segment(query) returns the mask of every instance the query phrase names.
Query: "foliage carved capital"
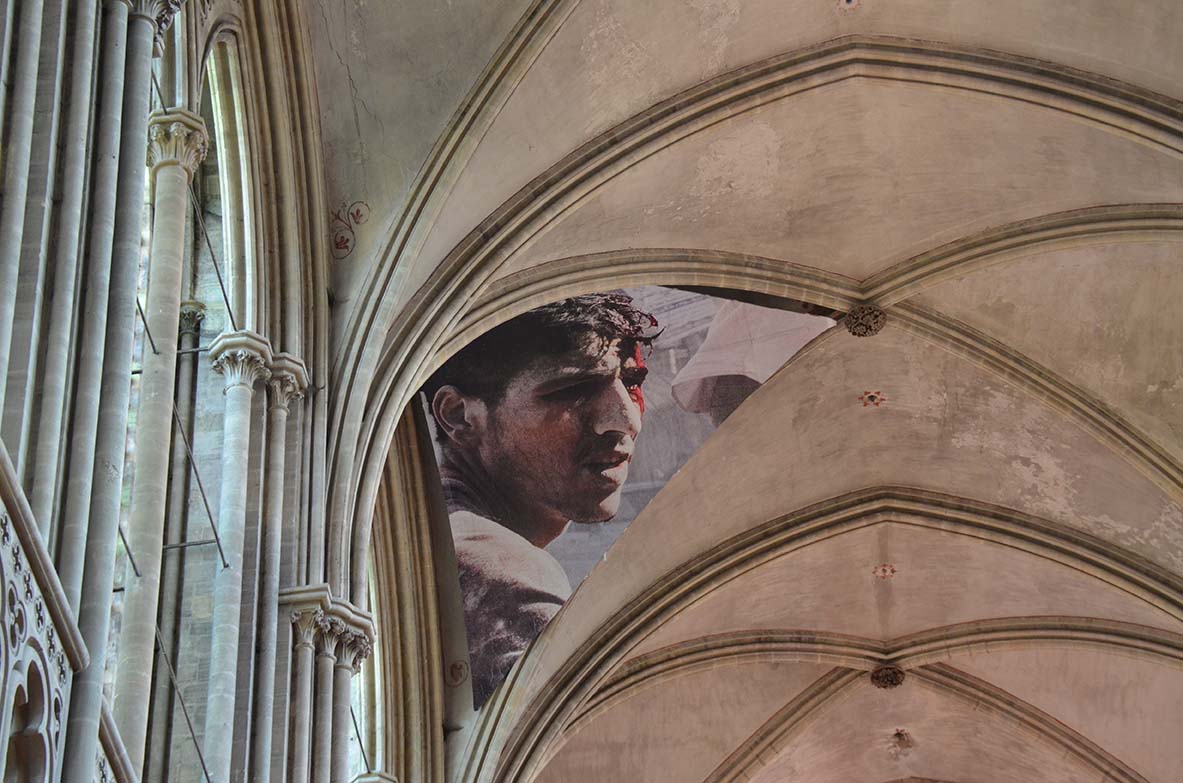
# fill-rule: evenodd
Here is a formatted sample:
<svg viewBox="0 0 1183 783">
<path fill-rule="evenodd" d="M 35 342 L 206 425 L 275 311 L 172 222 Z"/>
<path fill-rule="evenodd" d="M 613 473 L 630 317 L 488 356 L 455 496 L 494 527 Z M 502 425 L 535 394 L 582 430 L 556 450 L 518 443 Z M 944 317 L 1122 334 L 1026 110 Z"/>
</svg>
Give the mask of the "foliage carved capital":
<svg viewBox="0 0 1183 783">
<path fill-rule="evenodd" d="M 154 173 L 160 168 L 169 165 L 180 165 L 191 180 L 205 156 L 208 148 L 208 137 L 204 123 L 200 116 L 183 109 L 174 108 L 164 111 L 154 112 L 149 120 L 148 164 Z"/>
</svg>

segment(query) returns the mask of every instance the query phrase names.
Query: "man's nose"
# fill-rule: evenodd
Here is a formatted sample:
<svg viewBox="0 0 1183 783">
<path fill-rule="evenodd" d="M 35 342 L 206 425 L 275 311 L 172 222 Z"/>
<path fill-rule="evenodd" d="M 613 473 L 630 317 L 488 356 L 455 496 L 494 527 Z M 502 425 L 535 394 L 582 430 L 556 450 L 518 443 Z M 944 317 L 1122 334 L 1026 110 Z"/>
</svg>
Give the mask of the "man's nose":
<svg viewBox="0 0 1183 783">
<path fill-rule="evenodd" d="M 640 408 L 621 379 L 616 379 L 613 383 L 606 387 L 597 398 L 594 412 L 595 416 L 594 425 L 595 434 L 600 435 L 615 432 L 635 438 L 641 429 L 642 421 Z"/>
</svg>

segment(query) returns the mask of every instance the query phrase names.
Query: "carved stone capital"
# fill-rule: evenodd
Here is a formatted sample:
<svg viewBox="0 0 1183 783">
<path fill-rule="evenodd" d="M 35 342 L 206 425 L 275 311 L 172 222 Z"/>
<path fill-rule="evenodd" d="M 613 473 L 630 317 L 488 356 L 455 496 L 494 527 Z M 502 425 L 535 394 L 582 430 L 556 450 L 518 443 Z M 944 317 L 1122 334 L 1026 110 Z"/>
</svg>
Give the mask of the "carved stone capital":
<svg viewBox="0 0 1183 783">
<path fill-rule="evenodd" d="M 196 301 L 188 300 L 180 303 L 180 309 L 179 330 L 181 334 L 189 333 L 194 334 L 200 334 L 200 327 L 205 317 L 205 305 Z"/>
<path fill-rule="evenodd" d="M 315 642 L 316 626 L 315 621 L 318 610 L 306 610 L 291 611 L 290 618 L 293 625 L 294 635 L 294 643 L 296 647 L 313 647 Z"/>
<path fill-rule="evenodd" d="M 141 17 L 151 21 L 154 26 L 154 49 L 158 57 L 162 53 L 164 32 L 169 29 L 175 16 L 183 4 L 184 0 L 130 0 L 130 17 Z"/>
<path fill-rule="evenodd" d="M 287 353 L 281 353 L 276 355 L 271 365 L 270 394 L 270 408 L 282 408 L 286 410 L 292 401 L 301 399 L 309 383 L 308 373 L 303 362 Z"/>
<path fill-rule="evenodd" d="M 344 635 L 338 651 L 338 666 L 346 667 L 356 672 L 357 667 L 372 653 L 372 644 L 366 634 L 356 630 L 347 630 Z"/>
<path fill-rule="evenodd" d="M 173 108 L 167 110 L 154 112 L 149 119 L 148 164 L 154 174 L 159 168 L 169 165 L 180 165 L 191 180 L 198 166 L 205 157 L 208 146 L 208 136 L 202 117 L 184 109 Z"/>
<path fill-rule="evenodd" d="M 316 638 L 318 655 L 335 658 L 338 654 L 338 650 L 345 638 L 348 629 L 343 621 L 324 612 L 319 610 L 315 613 L 314 622 L 316 629 Z"/>
<path fill-rule="evenodd" d="M 227 332 L 218 336 L 210 346 L 210 353 L 214 370 L 225 377 L 226 390 L 240 385 L 251 389 L 257 380 L 266 380 L 270 375 L 271 353 L 269 343 L 263 338 L 255 333 L 243 330 L 236 332 Z"/>
</svg>

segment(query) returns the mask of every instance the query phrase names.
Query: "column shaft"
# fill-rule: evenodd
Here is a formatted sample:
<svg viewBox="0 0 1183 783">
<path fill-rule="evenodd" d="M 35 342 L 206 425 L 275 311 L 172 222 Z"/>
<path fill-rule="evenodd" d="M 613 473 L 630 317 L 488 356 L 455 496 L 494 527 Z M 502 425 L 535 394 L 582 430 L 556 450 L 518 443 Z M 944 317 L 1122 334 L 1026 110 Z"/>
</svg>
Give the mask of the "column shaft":
<svg viewBox="0 0 1183 783">
<path fill-rule="evenodd" d="M 293 623 L 295 627 L 297 642 L 295 646 L 294 667 L 295 690 L 292 709 L 292 761 L 287 780 L 292 781 L 310 781 L 311 726 L 313 714 L 313 687 L 315 647 L 313 641 L 314 629 L 310 612 L 293 613 Z M 254 783 L 270 783 L 270 780 L 256 779 Z"/>
<path fill-rule="evenodd" d="M 41 37 L 43 1 L 23 5 L 16 34 L 16 59 L 12 75 L 12 101 L 5 118 L 8 124 L 8 132 L 4 139 L 3 199 L 0 203 L 0 413 L 4 413 L 9 362 L 11 354 L 23 231 L 27 196 Z M 19 433 L 3 432 L 4 439 L 13 444 L 14 451 L 19 439 Z"/>
<path fill-rule="evenodd" d="M 119 145 L 122 123 L 128 8 L 122 0 L 110 0 L 104 10 L 100 77 L 103 87 L 97 118 L 92 183 L 89 238 L 86 257 L 87 290 L 79 340 L 68 476 L 62 521 L 58 568 L 64 591 L 74 611 L 79 613 L 84 569 L 76 565 L 84 562 L 92 485 L 109 293 L 119 162 Z M 42 503 L 51 490 L 43 487 Z"/>
<path fill-rule="evenodd" d="M 309 381 L 303 364 L 281 353 L 271 365 L 269 422 L 267 428 L 267 468 L 263 528 L 260 538 L 259 611 L 258 661 L 256 671 L 256 703 L 252 728 L 254 738 L 251 778 L 262 783 L 271 780 L 271 754 L 272 718 L 276 701 L 276 642 L 279 631 L 279 555 L 284 529 L 284 460 L 287 444 L 287 407 L 301 396 Z"/>
<path fill-rule="evenodd" d="M 49 270 L 50 230 L 57 217 L 60 183 L 58 158 L 65 141 L 60 134 L 66 107 L 62 100 L 69 4 L 60 0 L 47 0 L 43 13 L 32 145 L 29 162 L 19 279 L 11 342 L 3 430 L 19 434 L 17 441 L 5 441 L 27 488 L 32 472 L 28 461 L 31 449 L 36 449 L 34 413 L 41 399 L 42 334 L 51 304 L 52 281 Z M 39 528 L 46 526 L 38 518 Z"/>
<path fill-rule="evenodd" d="M 229 780 L 232 765 L 234 716 L 236 701 L 239 626 L 241 610 L 243 554 L 247 492 L 246 477 L 249 454 L 250 417 L 254 380 L 267 375 L 266 365 L 270 363 L 270 352 L 265 342 L 256 336 L 241 332 L 219 337 L 211 347 L 215 368 L 226 376 L 225 404 L 218 527 L 227 567 L 217 562 L 213 588 L 211 643 L 205 725 L 203 741 L 207 765 L 214 780 Z M 239 348 L 240 343 L 252 345 L 251 349 Z"/>
<path fill-rule="evenodd" d="M 332 771 L 332 673 L 337 663 L 337 641 L 342 629 L 338 629 L 336 621 L 329 620 L 322 623 L 318 650 L 316 656 L 316 715 L 312 722 L 312 783 L 330 783 Z"/>
<path fill-rule="evenodd" d="M 56 227 L 51 244 L 54 283 L 53 300 L 54 316 L 50 320 L 45 349 L 45 363 L 41 389 L 41 408 L 36 439 L 37 444 L 30 500 L 34 516 L 44 537 L 50 537 L 58 485 L 58 471 L 63 432 L 70 341 L 79 271 L 78 252 L 83 210 L 88 128 L 90 124 L 92 72 L 95 53 L 96 3 L 77 4 L 73 19 L 73 47 L 70 53 L 71 68 L 69 79 L 70 99 L 64 122 L 63 138 L 64 156 L 61 172 L 60 205 Z M 97 133 L 102 134 L 109 119 L 100 110 Z"/>
<path fill-rule="evenodd" d="M 155 20 L 139 13 L 132 15 L 127 25 L 127 49 L 117 191 L 109 298 L 107 308 L 97 433 L 89 512 L 86 528 L 85 564 L 78 622 L 91 658 L 90 666 L 75 677 L 72 685 L 66 760 L 63 779 L 66 783 L 85 783 L 93 778 L 113 586 L 115 546 L 118 530 L 133 345 L 133 322 L 138 271 L 144 183 L 144 142 L 147 129 L 151 60 Z M 74 560 L 66 570 L 76 570 L 79 560 Z"/>
<path fill-rule="evenodd" d="M 175 702 L 168 671 L 162 659 L 158 655 L 154 663 L 154 689 L 144 771 L 142 781 L 166 781 L 171 748 L 173 711 Z M 166 554 L 161 570 L 160 629 L 169 659 L 178 660 L 178 650 L 185 557 L 185 549 L 179 547 Z M 166 544 L 178 544 L 185 540 L 185 529 L 192 469 L 184 443 L 179 434 L 174 432 L 171 463 L 168 507 L 165 532 Z M 175 395 L 178 417 L 186 432 L 192 432 L 194 384 L 198 359 L 196 353 L 179 354 Z M 182 302 L 178 344 L 180 351 L 192 351 L 199 346 L 204 307 L 196 301 Z"/>
<path fill-rule="evenodd" d="M 252 779 L 261 783 L 270 780 L 272 732 L 277 652 L 280 550 L 282 536 L 287 419 L 290 395 L 283 385 L 292 377 L 273 374 L 271 388 L 271 405 L 269 412 L 265 513 L 263 526 L 259 605 L 259 629 L 256 674 L 257 678 L 252 771 Z"/>
<path fill-rule="evenodd" d="M 352 653 L 347 653 L 339 656 L 334 670 L 332 732 L 332 770 L 331 779 L 332 783 L 349 783 L 349 739 L 352 728 L 351 703 L 351 683 L 355 672 Z"/>
<path fill-rule="evenodd" d="M 135 437 L 136 470 L 129 513 L 128 536 L 140 573 L 127 580 L 119 649 L 114 716 L 127 752 L 136 769 L 142 771 L 146 738 L 155 640 L 174 403 L 177 346 L 189 178 L 205 150 L 205 132 L 200 117 L 176 110 L 153 116 L 150 132 L 154 182 L 153 228 L 149 260 L 150 280 L 144 316 L 156 350 L 143 351 L 139 407 Z"/>
</svg>

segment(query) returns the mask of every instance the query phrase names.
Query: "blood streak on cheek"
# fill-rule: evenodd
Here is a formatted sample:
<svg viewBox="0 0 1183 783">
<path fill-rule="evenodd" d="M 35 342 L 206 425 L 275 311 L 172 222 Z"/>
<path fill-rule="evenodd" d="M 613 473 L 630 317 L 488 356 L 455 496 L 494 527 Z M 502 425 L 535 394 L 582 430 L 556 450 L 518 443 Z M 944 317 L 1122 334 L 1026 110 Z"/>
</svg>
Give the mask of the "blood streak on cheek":
<svg viewBox="0 0 1183 783">
<path fill-rule="evenodd" d="M 645 402 L 642 387 L 639 385 L 629 390 L 630 398 L 635 402 L 638 407 L 639 413 L 643 416 L 645 409 Z M 635 343 L 633 353 L 633 359 L 637 368 L 645 368 L 646 366 L 642 352 L 642 347 L 640 343 Z"/>
</svg>

